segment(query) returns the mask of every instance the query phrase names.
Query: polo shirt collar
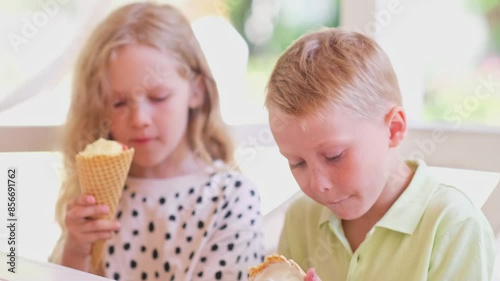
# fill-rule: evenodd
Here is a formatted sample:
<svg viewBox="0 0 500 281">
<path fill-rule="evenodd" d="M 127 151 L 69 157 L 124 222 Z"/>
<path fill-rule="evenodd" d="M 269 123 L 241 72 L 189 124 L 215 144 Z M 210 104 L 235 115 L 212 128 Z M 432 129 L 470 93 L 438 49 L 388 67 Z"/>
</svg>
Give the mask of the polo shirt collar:
<svg viewBox="0 0 500 281">
<path fill-rule="evenodd" d="M 417 161 L 406 161 L 406 164 L 415 171 L 414 175 L 409 185 L 383 217 L 380 221 L 375 224 L 375 227 L 380 227 L 408 234 L 412 234 L 420 221 L 430 200 L 439 184 L 431 177 L 425 162 L 419 160 Z M 318 227 L 327 222 L 331 222 L 331 225 L 341 226 L 340 220 L 331 210 L 323 206 L 322 207 L 318 222 Z"/>
</svg>

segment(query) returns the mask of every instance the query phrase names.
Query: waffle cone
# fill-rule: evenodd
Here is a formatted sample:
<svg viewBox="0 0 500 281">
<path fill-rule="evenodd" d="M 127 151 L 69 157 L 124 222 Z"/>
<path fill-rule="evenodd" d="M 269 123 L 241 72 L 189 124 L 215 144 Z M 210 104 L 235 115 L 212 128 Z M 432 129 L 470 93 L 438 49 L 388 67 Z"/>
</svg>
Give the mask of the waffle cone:
<svg viewBox="0 0 500 281">
<path fill-rule="evenodd" d="M 89 157 L 78 155 L 76 157 L 76 163 L 80 186 L 82 193 L 94 196 L 96 200 L 96 204 L 108 205 L 109 209 L 109 214 L 97 218 L 100 219 L 114 219 L 116 211 L 129 170 L 133 157 L 134 149 L 130 148 L 117 155 L 97 155 Z M 105 240 L 97 240 L 92 246 L 92 267 L 97 269 L 101 262 L 104 252 Z"/>
</svg>

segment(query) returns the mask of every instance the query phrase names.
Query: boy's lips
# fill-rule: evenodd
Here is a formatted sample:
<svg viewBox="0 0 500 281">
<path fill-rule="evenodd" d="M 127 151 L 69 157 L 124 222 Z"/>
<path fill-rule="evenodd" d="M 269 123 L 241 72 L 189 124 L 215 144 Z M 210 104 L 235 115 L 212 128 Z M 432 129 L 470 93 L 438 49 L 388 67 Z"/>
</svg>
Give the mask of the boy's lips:
<svg viewBox="0 0 500 281">
<path fill-rule="evenodd" d="M 347 196 L 346 196 L 342 198 L 338 199 L 334 201 L 329 202 L 328 205 L 336 205 L 344 201 L 350 197 L 350 195 L 349 195 Z"/>
</svg>

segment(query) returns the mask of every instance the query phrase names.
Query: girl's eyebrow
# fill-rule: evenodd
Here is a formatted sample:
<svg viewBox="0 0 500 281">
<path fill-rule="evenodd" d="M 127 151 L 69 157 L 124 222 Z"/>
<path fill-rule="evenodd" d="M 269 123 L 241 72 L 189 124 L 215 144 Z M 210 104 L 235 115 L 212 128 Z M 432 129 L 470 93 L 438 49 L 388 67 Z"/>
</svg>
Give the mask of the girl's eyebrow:
<svg viewBox="0 0 500 281">
<path fill-rule="evenodd" d="M 166 83 L 160 83 L 156 85 L 155 86 L 146 88 L 147 87 L 142 87 L 144 91 L 144 93 L 153 93 L 164 90 L 170 90 L 170 89 Z M 114 90 L 113 89 L 111 98 L 114 99 L 118 99 L 129 98 L 132 94 L 133 93 L 122 91 L 118 91 Z"/>
<path fill-rule="evenodd" d="M 169 89 L 166 85 L 162 83 L 163 84 L 157 84 L 156 86 L 152 87 L 149 89 L 147 89 L 147 92 L 154 92 L 152 93 L 163 90 L 167 90 Z"/>
<path fill-rule="evenodd" d="M 122 98 L 127 96 L 127 93 L 126 92 L 118 91 L 113 90 L 112 93 L 112 97 L 114 98 L 119 97 L 117 98 Z"/>
</svg>

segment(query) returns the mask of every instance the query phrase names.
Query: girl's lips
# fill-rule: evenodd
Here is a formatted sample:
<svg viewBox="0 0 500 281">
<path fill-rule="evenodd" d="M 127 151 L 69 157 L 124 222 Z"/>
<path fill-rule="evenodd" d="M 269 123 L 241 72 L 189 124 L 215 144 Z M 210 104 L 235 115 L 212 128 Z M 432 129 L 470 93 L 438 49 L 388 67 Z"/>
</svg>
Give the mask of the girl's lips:
<svg viewBox="0 0 500 281">
<path fill-rule="evenodd" d="M 137 138 L 130 140 L 134 143 L 141 144 L 146 143 L 152 140 L 152 138 L 148 138 L 144 137 L 146 138 Z"/>
</svg>

